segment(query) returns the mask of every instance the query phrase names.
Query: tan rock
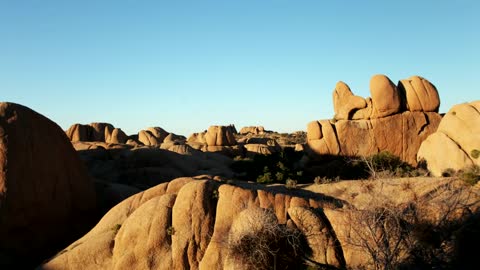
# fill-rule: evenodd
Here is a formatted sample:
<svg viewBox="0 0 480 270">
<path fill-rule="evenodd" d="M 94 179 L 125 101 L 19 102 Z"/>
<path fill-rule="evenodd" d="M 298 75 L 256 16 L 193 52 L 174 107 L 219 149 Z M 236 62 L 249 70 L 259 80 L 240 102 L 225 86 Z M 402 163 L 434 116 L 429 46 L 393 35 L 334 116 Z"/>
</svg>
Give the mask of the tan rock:
<svg viewBox="0 0 480 270">
<path fill-rule="evenodd" d="M 398 91 L 396 87 L 393 83 L 387 76 L 383 75 L 376 75 L 371 78 L 370 85 L 370 89 L 373 107 L 372 118 L 379 118 L 392 115 L 400 112 L 401 108 L 401 99 Z"/>
<path fill-rule="evenodd" d="M 73 124 L 66 132 L 67 136 L 72 142 L 83 141 L 90 141 L 91 136 L 92 138 L 93 129 L 91 126 L 87 125 L 77 124 Z"/>
<path fill-rule="evenodd" d="M 128 137 L 122 130 L 118 128 L 115 128 L 109 132 L 109 129 L 105 129 L 105 142 L 108 143 L 123 144 L 127 142 Z"/>
<path fill-rule="evenodd" d="M 332 124 L 327 121 L 320 121 L 323 132 L 328 127 L 330 135 L 318 140 L 309 140 L 308 145 L 313 152 L 313 156 L 318 155 L 368 156 L 375 154 L 382 151 L 387 151 L 399 157 L 403 160 L 413 165 L 417 165 L 417 160 L 416 155 L 421 143 L 431 134 L 436 130 L 440 122 L 441 118 L 439 114 L 431 112 L 427 113 L 417 112 L 403 112 L 405 113 L 369 120 L 340 120 Z"/>
<path fill-rule="evenodd" d="M 333 124 L 328 120 L 322 120 L 318 121 L 318 125 L 321 131 L 322 136 L 321 139 L 308 139 L 308 146 L 314 153 L 322 155 L 338 155 L 340 152 L 340 147 L 335 130 L 334 131 Z M 313 136 L 309 136 L 312 138 L 319 137 L 314 132 L 318 132 L 317 128 L 313 123 L 312 125 L 313 127 L 309 126 L 308 128 L 314 131 Z M 307 138 L 309 137 L 307 132 Z"/>
<path fill-rule="evenodd" d="M 265 130 L 263 126 L 247 126 L 249 127 L 244 127 L 240 130 L 240 134 L 244 135 L 251 134 L 257 135 L 264 134 L 265 132 Z"/>
<path fill-rule="evenodd" d="M 199 133 L 195 133 L 191 134 L 187 140 L 187 143 L 191 143 L 206 144 L 206 137 L 205 139 L 206 132 L 203 132 Z"/>
<path fill-rule="evenodd" d="M 353 94 L 351 90 L 347 84 L 341 81 L 338 81 L 336 85 L 333 94 L 333 102 L 335 115 L 337 115 L 343 107 L 348 100 L 349 98 L 353 96 Z"/>
<path fill-rule="evenodd" d="M 253 156 L 257 154 L 266 155 L 270 155 L 277 152 L 278 150 L 279 149 L 273 146 L 269 146 L 264 144 L 246 144 L 244 146 L 247 152 L 247 156 Z"/>
<path fill-rule="evenodd" d="M 49 255 L 73 236 L 85 225 L 89 226 L 88 221 L 96 207 L 94 188 L 85 168 L 65 133 L 57 124 L 28 108 L 18 104 L 10 103 L 0 103 L 0 250 L 9 252 L 17 255 L 24 260 L 18 264 L 41 260 L 43 256 Z"/>
<path fill-rule="evenodd" d="M 323 138 L 322 130 L 319 121 L 311 121 L 313 122 L 309 122 L 307 126 L 307 139 L 308 141 L 313 140 L 319 140 Z"/>
<path fill-rule="evenodd" d="M 448 168 L 457 171 L 474 164 L 466 153 L 455 142 L 442 132 L 436 132 L 431 135 L 422 143 L 417 155 L 418 160 L 426 160 L 428 168 L 432 175 L 437 176 L 441 176 Z"/>
<path fill-rule="evenodd" d="M 332 230 L 328 227 L 330 222 L 325 215 L 321 212 L 302 207 L 292 207 L 288 209 L 288 213 L 292 219 L 297 228 L 299 228 L 306 237 L 307 242 L 312 251 L 312 254 L 310 259 L 318 263 L 331 265 L 340 268 L 345 264 L 344 257 L 339 255 L 343 252 L 338 246 L 337 239 Z"/>
<path fill-rule="evenodd" d="M 110 130 L 106 132 L 110 133 L 114 129 L 113 125 L 112 125 L 108 123 L 91 123 L 90 125 L 93 129 L 92 138 L 91 136 L 91 141 L 94 141 L 105 142 L 105 136 L 106 130 Z"/>
<path fill-rule="evenodd" d="M 230 146 L 235 145 L 237 144 L 232 132 L 231 131 L 228 127 L 224 126 L 210 126 L 205 136 L 207 146 Z"/>
<path fill-rule="evenodd" d="M 472 165 L 480 165 L 480 131 L 480 115 L 479 108 L 480 101 L 475 101 L 470 103 L 465 103 L 453 106 L 440 122 L 437 132 L 428 137 L 419 150 L 418 155 L 418 160 L 424 159 L 427 163 L 428 168 L 433 175 L 440 176 L 445 170 L 450 169 L 459 170 Z"/>
<path fill-rule="evenodd" d="M 404 92 L 403 94 L 406 99 L 406 106 L 407 110 L 414 111 L 434 112 L 438 112 L 440 104 L 440 99 L 437 90 L 434 85 L 427 80 L 421 77 L 417 76 L 413 76 L 409 78 L 404 80 L 400 80 L 398 86 L 400 91 Z"/>
<path fill-rule="evenodd" d="M 364 98 L 357 96 L 353 95 L 349 87 L 344 83 L 340 81 L 336 86 L 333 93 L 333 97 L 335 116 L 334 118 L 338 120 L 346 120 L 351 119 L 356 111 L 366 108 L 367 104 Z"/>
</svg>

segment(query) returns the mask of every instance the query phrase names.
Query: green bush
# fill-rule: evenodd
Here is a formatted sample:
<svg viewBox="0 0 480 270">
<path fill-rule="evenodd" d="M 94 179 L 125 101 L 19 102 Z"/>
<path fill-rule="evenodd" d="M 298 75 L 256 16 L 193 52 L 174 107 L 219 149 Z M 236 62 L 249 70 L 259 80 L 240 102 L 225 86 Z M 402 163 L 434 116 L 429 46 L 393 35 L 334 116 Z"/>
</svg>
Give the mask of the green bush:
<svg viewBox="0 0 480 270">
<path fill-rule="evenodd" d="M 376 178 L 399 177 L 408 177 L 416 175 L 415 170 L 412 166 L 407 163 L 403 161 L 397 156 L 394 155 L 387 151 L 383 151 L 378 153 L 371 156 L 362 158 L 365 168 L 365 170 L 369 173 L 371 178 Z"/>
<path fill-rule="evenodd" d="M 291 189 L 293 189 L 297 187 L 297 181 L 289 178 L 286 181 L 286 188 Z"/>
<path fill-rule="evenodd" d="M 480 157 L 480 150 L 477 149 L 473 149 L 471 152 L 471 154 L 472 158 L 476 159 Z"/>
<path fill-rule="evenodd" d="M 172 226 L 171 226 L 167 228 L 167 235 L 172 236 L 176 233 L 174 232 L 176 232 L 174 227 Z"/>
<path fill-rule="evenodd" d="M 461 180 L 462 180 L 466 183 L 473 186 L 473 185 L 477 184 L 480 180 L 480 167 L 475 165 L 470 167 L 469 167 L 462 171 L 461 171 L 459 176 Z"/>
<path fill-rule="evenodd" d="M 232 170 L 238 174 L 237 178 L 248 181 L 254 179 L 259 183 L 269 184 L 272 183 L 281 183 L 285 184 L 288 178 L 306 182 L 302 171 L 297 165 L 303 154 L 294 151 L 294 149 L 287 148 L 282 151 L 271 155 L 265 155 L 257 154 L 251 159 L 235 160 L 231 166 Z"/>
</svg>

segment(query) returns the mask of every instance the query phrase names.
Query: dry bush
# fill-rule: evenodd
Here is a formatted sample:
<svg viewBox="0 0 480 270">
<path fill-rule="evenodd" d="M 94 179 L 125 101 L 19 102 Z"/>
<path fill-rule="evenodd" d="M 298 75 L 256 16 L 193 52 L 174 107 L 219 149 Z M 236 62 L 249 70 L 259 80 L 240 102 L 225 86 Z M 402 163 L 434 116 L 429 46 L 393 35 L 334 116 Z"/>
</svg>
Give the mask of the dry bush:
<svg viewBox="0 0 480 270">
<path fill-rule="evenodd" d="M 455 250 L 458 245 L 455 241 L 458 232 L 464 230 L 468 224 L 468 220 L 478 215 L 477 210 L 473 207 L 478 205 L 478 194 L 473 193 L 472 189 L 459 181 L 452 180 L 421 196 L 417 197 L 417 200 L 405 205 L 395 205 L 387 196 L 372 196 L 372 200 L 365 209 L 350 208 L 347 215 L 348 235 L 345 243 L 368 254 L 369 258 L 369 264 L 364 266 L 368 269 L 394 269 L 416 267 L 420 269 L 450 266 L 455 264 Z"/>
<path fill-rule="evenodd" d="M 277 219 L 272 210 L 260 208 L 248 208 L 240 213 L 232 225 L 227 245 L 229 261 L 232 266 L 232 263 L 235 269 L 286 269 L 288 265 L 296 264 L 301 251 L 302 235 L 298 229 L 290 228 L 283 224 L 279 224 Z"/>
</svg>

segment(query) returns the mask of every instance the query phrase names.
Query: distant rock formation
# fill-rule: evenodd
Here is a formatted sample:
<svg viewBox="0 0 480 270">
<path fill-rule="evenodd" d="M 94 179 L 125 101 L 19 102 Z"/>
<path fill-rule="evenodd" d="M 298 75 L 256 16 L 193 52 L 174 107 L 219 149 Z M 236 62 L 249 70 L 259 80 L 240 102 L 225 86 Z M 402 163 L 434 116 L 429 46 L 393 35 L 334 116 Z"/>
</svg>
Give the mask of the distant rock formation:
<svg viewBox="0 0 480 270">
<path fill-rule="evenodd" d="M 89 177 L 85 168 L 64 132 L 60 127 L 50 120 L 28 108 L 18 104 L 10 103 L 0 103 L 0 255 L 1 259 L 0 268 L 5 262 L 4 252 L 12 256 L 18 256 L 22 260 L 15 263 L 15 268 L 22 268 L 21 264 L 38 263 L 57 249 L 72 237 L 77 237 L 80 229 L 85 225 L 94 213 L 96 207 L 94 186 Z"/>
<path fill-rule="evenodd" d="M 370 82 L 371 98 L 364 99 L 354 95 L 348 86 L 342 82 L 338 82 L 333 92 L 333 99 L 335 115 L 333 120 L 324 120 L 310 122 L 307 127 L 307 138 L 309 147 L 312 151 L 313 156 L 320 155 L 367 156 L 383 151 L 388 151 L 413 165 L 417 164 L 416 155 L 422 141 L 436 130 L 441 118 L 438 112 L 440 102 L 437 90 L 429 81 L 421 77 L 414 76 L 406 80 L 401 80 L 398 87 L 393 84 L 389 78 L 384 75 L 374 75 Z"/>
<path fill-rule="evenodd" d="M 225 126 L 210 126 L 206 134 L 205 135 L 206 144 L 209 146 L 232 146 L 237 144 L 237 143 L 233 134 L 231 127 Z"/>
<path fill-rule="evenodd" d="M 240 130 L 240 134 L 245 135 L 249 134 L 260 135 L 265 133 L 266 132 L 263 126 L 247 126 L 249 127 L 244 127 Z"/>
<path fill-rule="evenodd" d="M 422 143 L 418 152 L 418 161 L 425 160 L 429 170 L 434 176 L 441 176 L 446 169 L 461 170 L 473 165 L 480 166 L 480 101 L 473 101 L 475 102 L 461 104 L 453 106 L 443 118 L 440 123 L 436 132 L 432 134 Z"/>
<path fill-rule="evenodd" d="M 84 141 L 88 141 L 92 142 L 97 141 L 97 142 L 116 143 L 124 143 L 128 140 L 128 136 L 120 129 L 116 128 L 112 125 L 108 123 L 92 123 L 88 125 L 78 124 L 72 125 L 66 132 L 67 135 L 71 142 Z"/>
</svg>

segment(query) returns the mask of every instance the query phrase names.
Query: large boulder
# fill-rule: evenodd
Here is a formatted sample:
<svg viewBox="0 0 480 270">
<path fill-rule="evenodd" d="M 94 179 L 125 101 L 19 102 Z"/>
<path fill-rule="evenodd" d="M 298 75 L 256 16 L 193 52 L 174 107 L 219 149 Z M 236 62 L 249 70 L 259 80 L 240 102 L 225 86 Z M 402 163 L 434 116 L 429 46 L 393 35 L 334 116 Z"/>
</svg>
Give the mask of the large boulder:
<svg viewBox="0 0 480 270">
<path fill-rule="evenodd" d="M 264 134 L 265 132 L 265 130 L 263 126 L 247 126 L 249 127 L 245 127 L 241 128 L 240 132 L 239 133 L 243 135 L 252 134 L 257 135 Z"/>
<path fill-rule="evenodd" d="M 231 127 L 227 126 L 210 126 L 205 136 L 206 144 L 209 146 L 232 146 L 237 144 L 237 143 L 231 129 Z"/>
<path fill-rule="evenodd" d="M 387 151 L 399 157 L 404 161 L 413 165 L 417 165 L 417 152 L 422 142 L 437 129 L 441 119 L 440 115 L 432 112 L 428 113 L 418 112 L 405 112 L 403 113 L 381 118 L 366 120 L 341 120 L 333 122 L 327 120 L 310 122 L 307 127 L 308 137 L 308 144 L 312 156 L 325 155 L 358 156 L 369 156 L 383 151 Z"/>
<path fill-rule="evenodd" d="M 116 128 L 112 125 L 108 123 L 92 123 L 88 125 L 78 124 L 72 125 L 66 132 L 67 136 L 71 142 L 76 142 L 80 141 L 85 142 L 94 142 L 119 143 L 124 143 L 128 140 L 128 136 L 120 129 Z"/>
<path fill-rule="evenodd" d="M 290 224 L 293 229 L 297 224 L 307 233 L 311 224 L 321 229 L 324 235 L 311 240 L 307 249 L 320 250 L 310 259 L 318 263 L 345 267 L 340 248 L 336 247 L 335 234 L 329 227 L 321 226 L 329 223 L 321 212 L 309 212 L 308 208 L 320 208 L 324 207 L 336 209 L 342 203 L 329 200 L 320 195 L 314 196 L 278 187 L 264 187 L 253 184 L 241 183 L 244 187 L 223 184 L 200 176 L 199 178 L 180 178 L 165 184 L 161 184 L 129 198 L 112 208 L 90 232 L 66 248 L 39 268 L 52 270 L 59 269 L 192 269 L 231 269 L 236 266 L 245 269 L 246 265 L 232 265 L 231 256 L 236 254 L 232 253 L 234 241 L 252 235 L 262 236 L 263 231 L 247 230 L 271 225 L 281 233 L 286 224 Z M 264 217 L 262 213 L 268 213 L 269 220 L 256 219 L 257 213 Z M 253 257 L 249 249 L 244 256 L 254 260 L 259 258 Z M 273 235 L 272 242 L 282 235 Z M 320 255 L 322 250 L 328 252 L 327 256 Z M 304 207 L 303 213 L 295 207 Z M 308 221 L 302 216 L 308 214 Z M 323 238 L 327 241 L 319 243 Z M 295 216 L 290 220 L 290 214 Z"/>
<path fill-rule="evenodd" d="M 473 101 L 475 102 L 461 104 L 453 106 L 441 121 L 436 132 L 430 136 L 422 143 L 417 156 L 418 160 L 425 160 L 429 169 L 433 175 L 440 176 L 446 169 L 460 170 L 473 165 L 480 166 L 480 101 Z"/>
<path fill-rule="evenodd" d="M 150 146 L 156 146 L 160 145 L 169 134 L 168 132 L 163 129 L 159 127 L 151 127 L 145 130 L 141 130 L 138 134 L 138 140 L 145 145 Z"/>
<path fill-rule="evenodd" d="M 370 84 L 370 88 L 371 96 L 373 107 L 373 111 L 372 118 L 379 118 L 389 116 L 400 112 L 401 108 L 401 99 L 397 87 L 393 83 L 387 76 L 383 75 L 376 75 L 371 78 Z"/>
<path fill-rule="evenodd" d="M 337 83 L 333 93 L 333 100 L 335 115 L 335 119 L 342 119 L 346 120 L 348 119 L 352 119 L 354 113 L 359 110 L 367 107 L 366 101 L 361 97 L 353 95 L 353 94 L 348 85 L 341 81 Z"/>
<path fill-rule="evenodd" d="M 406 109 L 410 111 L 439 112 L 438 111 L 440 104 L 440 100 L 438 92 L 435 86 L 426 79 L 422 77 L 417 76 L 413 76 L 409 78 L 399 81 L 398 86 L 400 92 L 405 98 L 406 105 Z"/>
<path fill-rule="evenodd" d="M 60 127 L 47 118 L 24 106 L 12 103 L 0 103 L 0 252 L 6 252 L 12 256 L 19 256 L 23 259 L 17 262 L 16 266 L 33 263 L 54 251 L 82 229 L 88 222 L 96 206 L 94 188 L 85 168 L 64 132 Z"/>
<path fill-rule="evenodd" d="M 384 217 L 388 217 L 389 210 L 401 217 L 408 217 L 414 208 L 421 221 L 432 221 L 455 217 L 446 211 L 438 211 L 454 202 L 465 213 L 469 211 L 476 212 L 479 206 L 478 190 L 453 179 L 440 179 L 433 181 L 429 178 L 364 181 L 344 181 L 328 184 L 302 186 L 297 189 L 288 189 L 280 185 L 267 186 L 230 180 L 228 184 L 213 180 L 208 175 L 192 178 L 179 178 L 134 195 L 112 208 L 89 233 L 66 248 L 39 268 L 47 270 L 67 269 L 251 269 L 256 266 L 272 266 L 276 260 L 279 269 L 299 269 L 305 261 L 330 268 L 343 269 L 374 268 L 367 247 L 385 247 L 381 232 L 387 230 L 387 237 L 394 235 L 394 230 L 405 223 L 386 223 Z M 402 241 L 390 247 L 396 252 L 403 252 L 410 242 Z M 364 213 L 377 213 L 372 216 Z M 395 241 L 399 238 L 387 238 Z"/>
</svg>

